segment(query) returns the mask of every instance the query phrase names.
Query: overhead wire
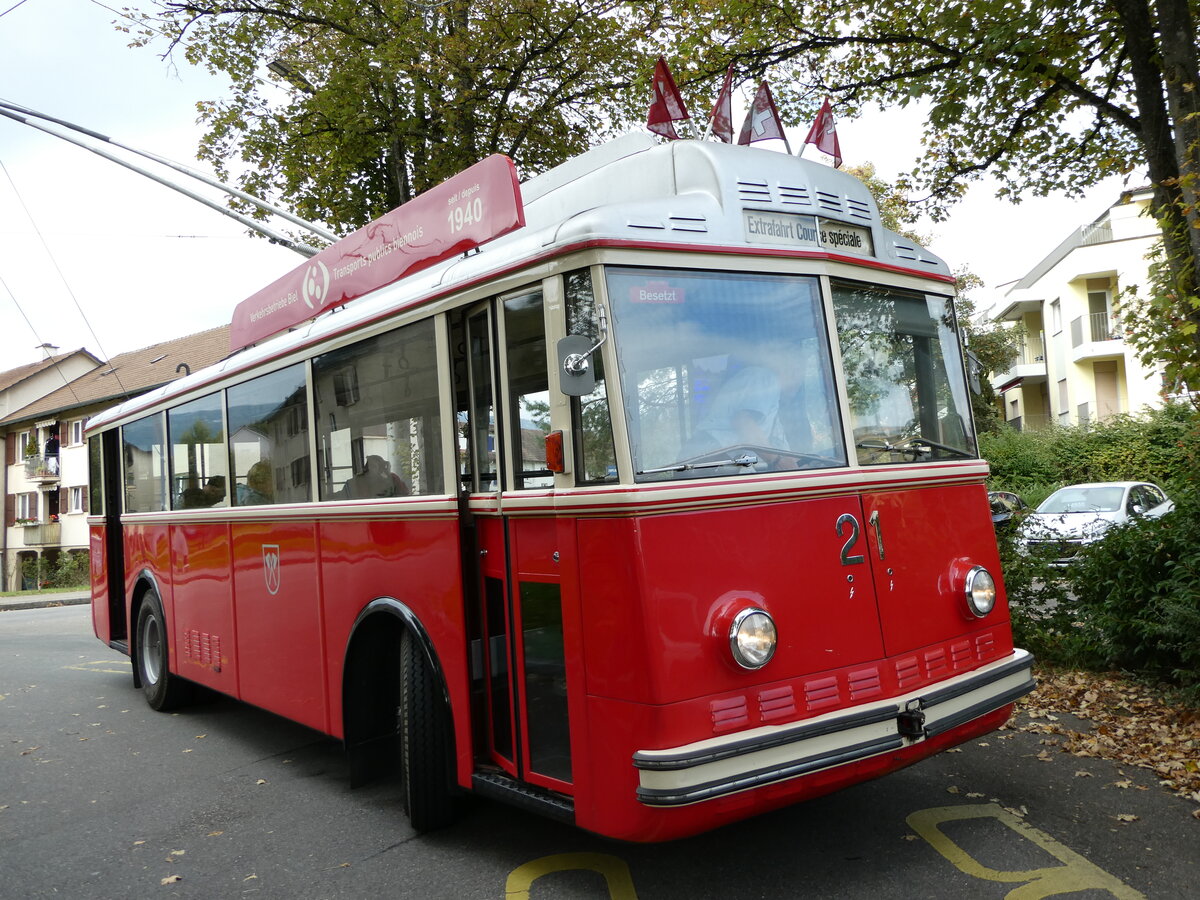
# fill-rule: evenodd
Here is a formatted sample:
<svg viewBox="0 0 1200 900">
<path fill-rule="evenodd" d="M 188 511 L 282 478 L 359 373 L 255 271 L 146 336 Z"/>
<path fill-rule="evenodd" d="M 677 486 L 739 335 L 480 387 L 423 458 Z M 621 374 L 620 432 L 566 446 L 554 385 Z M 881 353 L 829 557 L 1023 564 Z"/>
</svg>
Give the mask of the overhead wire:
<svg viewBox="0 0 1200 900">
<path fill-rule="evenodd" d="M 46 253 L 94 341 L 105 364 L 109 366 L 122 393 L 128 398 L 129 392 L 122 383 L 118 374 L 111 366 L 111 362 L 87 316 L 79 302 L 46 239 L 23 198 L 15 182 L 1 159 L 0 166 L 9 182 L 16 197 Z M 23 309 L 21 314 L 25 316 Z"/>
</svg>

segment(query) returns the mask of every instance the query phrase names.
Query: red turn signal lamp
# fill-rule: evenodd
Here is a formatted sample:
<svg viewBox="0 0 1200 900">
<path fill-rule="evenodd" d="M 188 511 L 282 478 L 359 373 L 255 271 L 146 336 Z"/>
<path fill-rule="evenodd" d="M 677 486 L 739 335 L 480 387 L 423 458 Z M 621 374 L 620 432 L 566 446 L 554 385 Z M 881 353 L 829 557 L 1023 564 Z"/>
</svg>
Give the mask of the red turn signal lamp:
<svg viewBox="0 0 1200 900">
<path fill-rule="evenodd" d="M 546 467 L 552 472 L 561 474 L 565 472 L 564 436 L 560 429 L 546 434 L 545 441 Z"/>
</svg>

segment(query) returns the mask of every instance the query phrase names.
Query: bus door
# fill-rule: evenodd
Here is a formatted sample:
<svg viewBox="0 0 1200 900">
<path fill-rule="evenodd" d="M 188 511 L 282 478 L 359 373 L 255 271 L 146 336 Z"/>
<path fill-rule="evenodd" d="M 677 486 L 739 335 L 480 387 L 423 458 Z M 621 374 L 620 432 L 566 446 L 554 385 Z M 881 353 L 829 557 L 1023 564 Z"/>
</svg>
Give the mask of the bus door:
<svg viewBox="0 0 1200 900">
<path fill-rule="evenodd" d="M 474 569 L 465 576 L 478 586 L 476 609 L 468 611 L 478 633 L 472 649 L 476 690 L 480 692 L 485 733 L 479 736 L 481 755 L 514 778 L 570 794 L 571 779 L 561 596 L 556 547 L 556 521 L 551 515 L 523 515 L 512 508 L 514 497 L 549 493 L 554 482 L 545 460 L 545 435 L 549 429 L 549 400 L 543 297 L 539 286 L 470 308 L 453 343 L 462 357 L 455 366 L 466 374 L 466 391 L 459 390 L 459 416 L 468 437 L 462 462 L 467 511 L 475 526 Z"/>
</svg>

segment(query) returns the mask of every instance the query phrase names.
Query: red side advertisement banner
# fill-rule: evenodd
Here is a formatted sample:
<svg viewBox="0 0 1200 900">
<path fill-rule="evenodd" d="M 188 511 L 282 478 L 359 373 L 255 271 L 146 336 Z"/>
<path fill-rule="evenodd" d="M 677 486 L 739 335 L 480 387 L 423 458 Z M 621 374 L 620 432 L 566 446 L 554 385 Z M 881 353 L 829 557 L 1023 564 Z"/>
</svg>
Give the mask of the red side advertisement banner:
<svg viewBox="0 0 1200 900">
<path fill-rule="evenodd" d="M 292 327 L 319 314 L 523 226 L 524 212 L 515 166 L 509 158 L 496 153 L 324 249 L 291 272 L 236 306 L 230 332 L 232 352 Z"/>
</svg>

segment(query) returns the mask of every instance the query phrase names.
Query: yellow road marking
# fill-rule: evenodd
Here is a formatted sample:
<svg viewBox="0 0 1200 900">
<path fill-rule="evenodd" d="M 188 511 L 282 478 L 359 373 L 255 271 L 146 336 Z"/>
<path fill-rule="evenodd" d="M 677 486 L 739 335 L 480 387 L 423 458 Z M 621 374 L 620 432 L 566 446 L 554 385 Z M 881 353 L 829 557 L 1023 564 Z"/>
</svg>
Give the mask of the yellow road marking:
<svg viewBox="0 0 1200 900">
<path fill-rule="evenodd" d="M 1107 891 L 1120 900 L 1145 900 L 1145 896 L 1041 831 L 995 804 L 978 804 L 927 809 L 915 812 L 906 818 L 907 823 L 940 853 L 963 872 L 973 877 L 994 882 L 1022 884 L 1007 894 L 1005 900 L 1037 900 L 1059 894 L 1097 890 Z M 1001 871 L 981 864 L 942 832 L 939 826 L 947 822 L 983 818 L 994 818 L 1062 862 L 1064 865 L 1019 871 Z"/>
<path fill-rule="evenodd" d="M 69 665 L 64 667 L 66 669 L 93 672 L 101 672 L 115 674 L 129 674 L 130 668 L 128 661 L 123 663 L 119 660 L 97 660 L 88 662 Z"/>
<path fill-rule="evenodd" d="M 607 854 L 591 853 L 569 853 L 548 856 L 526 863 L 511 872 L 506 883 L 506 900 L 529 900 L 532 883 L 544 875 L 559 871 L 578 870 L 598 872 L 605 880 L 611 900 L 637 900 L 637 894 L 627 865 L 623 860 Z"/>
</svg>

